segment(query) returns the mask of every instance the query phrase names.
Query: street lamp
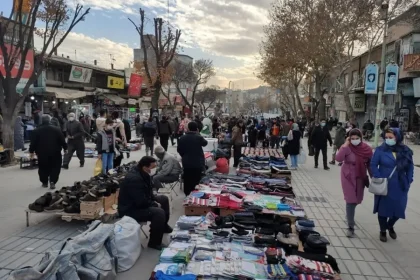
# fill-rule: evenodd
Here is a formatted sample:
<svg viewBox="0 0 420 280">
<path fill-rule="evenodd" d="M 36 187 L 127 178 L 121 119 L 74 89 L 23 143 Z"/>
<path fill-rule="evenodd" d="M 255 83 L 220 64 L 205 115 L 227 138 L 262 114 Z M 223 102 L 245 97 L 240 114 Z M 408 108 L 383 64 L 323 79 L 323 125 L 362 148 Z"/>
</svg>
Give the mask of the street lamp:
<svg viewBox="0 0 420 280">
<path fill-rule="evenodd" d="M 380 8 L 381 8 L 381 18 L 384 22 L 383 40 L 382 47 L 381 63 L 380 68 L 379 83 L 379 87 L 377 99 L 376 118 L 375 122 L 376 122 L 374 141 L 374 145 L 375 149 L 378 145 L 378 143 L 380 132 L 380 124 L 381 120 L 380 119 L 382 115 L 382 106 L 383 108 L 382 100 L 385 84 L 385 70 L 386 72 L 385 59 L 387 42 L 388 16 L 389 0 L 384 0 L 386 1 L 382 1 Z"/>
</svg>

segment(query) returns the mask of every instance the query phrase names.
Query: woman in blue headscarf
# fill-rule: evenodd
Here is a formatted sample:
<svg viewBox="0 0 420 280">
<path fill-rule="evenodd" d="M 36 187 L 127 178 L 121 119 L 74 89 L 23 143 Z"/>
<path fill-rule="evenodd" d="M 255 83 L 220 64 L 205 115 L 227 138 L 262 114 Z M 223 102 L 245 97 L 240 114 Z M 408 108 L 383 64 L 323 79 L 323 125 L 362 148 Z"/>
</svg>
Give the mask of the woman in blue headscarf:
<svg viewBox="0 0 420 280">
<path fill-rule="evenodd" d="M 376 149 L 373 157 L 371 161 L 371 167 L 373 178 L 386 178 L 390 177 L 388 181 L 388 192 L 386 196 L 381 196 L 375 195 L 374 213 L 378 213 L 378 218 L 380 229 L 380 239 L 383 243 L 387 241 L 387 236 L 386 232 L 388 229 L 389 235 L 392 239 L 396 239 L 397 235 L 394 229 L 394 226 L 398 219 L 405 219 L 405 212 L 407 204 L 407 197 L 410 186 L 413 181 L 414 164 L 413 163 L 413 153 L 411 149 L 402 143 L 403 137 L 399 128 L 391 128 L 384 131 L 384 143 Z"/>
</svg>

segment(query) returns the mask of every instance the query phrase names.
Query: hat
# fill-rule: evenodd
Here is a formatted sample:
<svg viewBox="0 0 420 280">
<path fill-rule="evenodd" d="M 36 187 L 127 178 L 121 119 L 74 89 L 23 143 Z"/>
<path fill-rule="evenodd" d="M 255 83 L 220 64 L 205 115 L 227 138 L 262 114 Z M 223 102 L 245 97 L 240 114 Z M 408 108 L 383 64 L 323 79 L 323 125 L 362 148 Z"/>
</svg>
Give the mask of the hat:
<svg viewBox="0 0 420 280">
<path fill-rule="evenodd" d="M 157 154 L 161 154 L 165 153 L 165 149 L 161 146 L 157 146 L 154 151 L 156 155 Z"/>
<path fill-rule="evenodd" d="M 188 123 L 188 130 L 191 131 L 196 131 L 198 130 L 198 126 L 196 122 L 192 121 Z"/>
</svg>

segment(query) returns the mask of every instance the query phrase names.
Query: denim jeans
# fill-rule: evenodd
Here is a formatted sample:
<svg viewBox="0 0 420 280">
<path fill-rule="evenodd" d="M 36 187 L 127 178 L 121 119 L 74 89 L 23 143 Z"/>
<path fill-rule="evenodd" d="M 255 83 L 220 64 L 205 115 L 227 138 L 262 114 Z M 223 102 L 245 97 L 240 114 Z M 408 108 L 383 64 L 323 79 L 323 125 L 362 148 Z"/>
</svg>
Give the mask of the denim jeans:
<svg viewBox="0 0 420 280">
<path fill-rule="evenodd" d="M 346 216 L 347 220 L 348 228 L 354 230 L 355 224 L 355 211 L 357 204 L 355 203 L 346 203 Z"/>
<path fill-rule="evenodd" d="M 389 218 L 387 217 L 383 217 L 378 215 L 378 219 L 380 227 L 380 231 L 383 232 L 384 232 L 389 229 L 394 227 L 395 223 L 399 220 L 399 218 L 393 217 Z"/>
<path fill-rule="evenodd" d="M 113 167 L 114 153 L 102 153 L 102 170 L 103 174 L 106 174 L 109 170 L 113 169 Z"/>
<path fill-rule="evenodd" d="M 291 167 L 298 167 L 298 155 L 290 155 L 291 161 Z"/>
</svg>

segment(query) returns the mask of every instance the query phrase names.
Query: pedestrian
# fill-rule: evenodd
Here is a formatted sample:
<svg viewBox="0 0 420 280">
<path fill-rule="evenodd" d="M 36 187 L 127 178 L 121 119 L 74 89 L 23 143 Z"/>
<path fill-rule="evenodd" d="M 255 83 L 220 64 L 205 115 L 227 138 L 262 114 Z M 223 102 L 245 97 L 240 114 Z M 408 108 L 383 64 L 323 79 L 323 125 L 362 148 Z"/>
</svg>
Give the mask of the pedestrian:
<svg viewBox="0 0 420 280">
<path fill-rule="evenodd" d="M 99 113 L 99 117 L 96 120 L 96 127 L 97 131 L 99 131 L 104 130 L 105 126 L 106 116 L 106 111 L 105 109 L 101 109 Z"/>
<path fill-rule="evenodd" d="M 52 117 L 51 122 L 52 125 L 57 127 L 60 128 L 61 131 L 63 123 L 63 122 L 59 115 L 57 110 L 54 110 L 53 113 Z"/>
<path fill-rule="evenodd" d="M 199 130 L 199 132 L 201 132 L 203 128 L 203 124 L 199 116 L 197 114 L 194 119 L 194 122 L 196 122 Z"/>
<path fill-rule="evenodd" d="M 332 160 L 330 163 L 330 164 L 335 165 L 336 155 L 340 148 L 345 142 L 347 137 L 346 136 L 346 130 L 342 127 L 342 123 L 340 122 L 338 122 L 336 127 L 336 131 L 335 136 L 333 148 Z M 339 166 L 341 166 L 341 163 L 339 163 Z"/>
<path fill-rule="evenodd" d="M 174 146 L 175 142 L 174 143 L 174 138 L 175 132 L 177 127 L 175 122 L 171 117 L 167 117 L 168 121 L 171 131 L 170 138 L 172 146 Z"/>
<path fill-rule="evenodd" d="M 172 229 L 168 224 L 170 216 L 169 201 L 167 197 L 163 195 L 153 195 L 153 182 L 150 174 L 156 169 L 157 161 L 154 157 L 144 156 L 139 162 L 136 168 L 131 169 L 121 184 L 118 200 L 118 212 L 120 217 L 127 216 L 131 217 L 139 223 L 150 221 L 150 233 L 148 247 L 161 251 L 165 247 L 162 243 L 164 233 L 171 233 Z"/>
<path fill-rule="evenodd" d="M 370 162 L 373 154 L 372 149 L 369 145 L 363 142 L 362 132 L 358 129 L 354 129 L 350 131 L 349 136 L 340 148 L 336 156 L 336 160 L 343 164 L 341 168 L 341 183 L 346 204 L 346 215 L 348 228 L 347 231 L 347 237 L 354 237 L 355 221 L 354 222 L 355 214 L 355 210 L 357 205 L 362 203 L 364 195 L 364 191 L 365 187 L 368 187 L 369 183 L 368 172 L 370 175 Z"/>
<path fill-rule="evenodd" d="M 380 125 L 380 129 L 383 131 L 385 130 L 388 125 L 388 121 L 386 117 L 381 121 Z"/>
<path fill-rule="evenodd" d="M 144 124 L 142 132 L 146 149 L 146 155 L 149 155 L 149 151 L 151 152 L 151 156 L 153 156 L 154 150 L 154 141 L 155 141 L 154 137 L 156 136 L 157 130 L 156 124 L 152 117 L 151 116 L 145 124 Z"/>
<path fill-rule="evenodd" d="M 102 159 L 102 170 L 103 174 L 107 174 L 108 171 L 114 168 L 114 157 L 120 156 L 116 146 L 116 133 L 113 127 L 114 123 L 113 119 L 108 118 L 105 123 L 105 129 L 98 132 L 96 142 L 96 149 L 98 152 L 98 159 Z"/>
<path fill-rule="evenodd" d="M 213 138 L 217 138 L 219 133 L 220 133 L 220 123 L 219 123 L 217 118 L 213 118 L 212 127 L 212 136 Z"/>
<path fill-rule="evenodd" d="M 85 115 L 84 120 L 84 125 L 85 137 L 86 141 L 90 141 L 91 137 L 90 138 L 91 124 L 91 117 L 89 115 Z"/>
<path fill-rule="evenodd" d="M 251 121 L 247 128 L 248 130 L 248 139 L 251 148 L 255 148 L 256 146 L 257 140 L 257 136 L 258 132 L 256 128 L 257 120 L 255 119 L 253 120 L 251 120 Z"/>
<path fill-rule="evenodd" d="M 26 149 L 24 146 L 24 128 L 25 126 L 23 122 L 22 123 L 22 118 L 21 116 L 17 116 L 15 121 L 14 130 L 14 151 L 20 150 L 25 151 Z"/>
<path fill-rule="evenodd" d="M 288 150 L 291 160 L 291 170 L 296 170 L 298 166 L 298 157 L 300 153 L 301 149 L 301 141 L 302 135 L 300 131 L 299 126 L 297 123 L 293 123 L 291 132 L 289 132 L 292 137 L 290 138 L 292 139 L 288 139 Z"/>
<path fill-rule="evenodd" d="M 44 188 L 48 188 L 48 183 L 50 183 L 50 189 L 55 189 L 56 184 L 58 181 L 61 170 L 62 159 L 61 150 L 63 150 L 66 157 L 68 146 L 62 133 L 59 128 L 55 127 L 50 124 L 51 117 L 48 115 L 43 115 L 41 119 L 42 121 L 41 125 L 36 128 L 32 133 L 31 141 L 29 149 L 31 161 L 33 159 L 35 154 L 36 154 L 38 162 L 38 170 L 39 178 Z"/>
<path fill-rule="evenodd" d="M 321 123 L 316 124 L 313 130 L 311 138 L 312 144 L 314 146 L 315 152 L 314 158 L 315 162 L 315 168 L 318 168 L 318 161 L 320 152 L 322 151 L 323 159 L 324 170 L 331 170 L 328 166 L 327 149 L 327 145 L 329 141 L 331 147 L 332 145 L 332 140 L 328 127 L 326 127 L 326 120 L 322 118 Z"/>
<path fill-rule="evenodd" d="M 277 119 L 273 119 L 273 121 L 272 125 L 270 129 L 270 144 L 272 149 L 277 148 L 275 149 L 279 149 L 280 142 L 281 126 L 277 123 Z"/>
<path fill-rule="evenodd" d="M 187 197 L 194 189 L 196 185 L 198 185 L 201 179 L 203 173 L 205 169 L 205 159 L 203 149 L 208 143 L 200 134 L 199 132 L 197 123 L 193 122 L 188 122 L 188 132 L 183 136 L 179 140 L 177 150 L 180 155 L 182 159 L 183 172 L 184 184 L 184 192 Z"/>
<path fill-rule="evenodd" d="M 111 114 L 111 118 L 114 122 L 114 129 L 119 132 L 121 136 L 120 138 L 124 146 L 125 145 L 127 144 L 127 127 L 126 129 L 127 124 L 122 120 L 119 117 L 119 113 L 115 111 Z M 129 122 L 128 124 L 128 129 L 130 132 L 130 137 L 131 135 L 131 130 L 129 127 Z"/>
<path fill-rule="evenodd" d="M 138 113 L 135 119 L 136 136 L 138 138 L 142 137 L 141 136 L 142 126 L 143 125 L 142 120 L 139 115 Z"/>
<path fill-rule="evenodd" d="M 264 144 L 265 139 L 266 141 L 267 127 L 265 123 L 264 119 L 262 119 L 257 127 L 258 132 L 258 136 L 257 138 L 258 142 L 260 142 Z"/>
<path fill-rule="evenodd" d="M 383 243 L 387 241 L 386 231 L 388 230 L 389 235 L 392 239 L 396 239 L 397 235 L 394 229 L 394 226 L 398 219 L 405 219 L 405 211 L 407 206 L 408 192 L 413 181 L 414 170 L 413 153 L 409 147 L 403 144 L 403 136 L 399 128 L 391 128 L 385 130 L 384 135 L 385 141 L 381 146 L 377 147 L 371 161 L 372 176 L 375 178 L 388 178 L 388 190 L 386 196 L 375 195 L 374 201 L 374 213 L 378 213 L 378 218 L 380 229 L 380 239 Z"/>
<path fill-rule="evenodd" d="M 61 117 L 63 121 L 63 125 L 61 129 L 63 134 L 66 139 L 67 135 L 67 124 L 68 122 L 67 115 L 66 113 L 62 113 L 62 117 Z"/>
<path fill-rule="evenodd" d="M 179 139 L 183 136 L 187 129 L 187 127 L 186 120 L 184 116 L 181 116 L 181 121 L 179 123 L 177 131 L 177 142 L 179 146 Z"/>
<path fill-rule="evenodd" d="M 239 119 L 236 125 L 233 127 L 232 136 L 233 151 L 234 163 L 233 167 L 237 168 L 239 164 L 239 161 L 242 154 L 242 148 L 244 144 L 242 134 L 242 129 L 244 126 L 243 120 Z"/>
<path fill-rule="evenodd" d="M 158 134 L 160 139 L 160 143 L 161 145 L 165 150 L 166 151 L 168 150 L 168 146 L 169 138 L 172 133 L 172 131 L 169 123 L 166 116 L 162 116 L 162 118 L 158 125 Z"/>
<path fill-rule="evenodd" d="M 84 137 L 85 132 L 81 123 L 75 120 L 75 114 L 70 112 L 68 116 L 67 131 L 67 137 L 68 153 L 64 156 L 63 165 L 64 170 L 69 168 L 69 164 L 75 151 L 80 163 L 80 167 L 84 167 L 85 159 L 84 161 L 85 150 L 85 146 L 83 137 Z"/>
<path fill-rule="evenodd" d="M 281 128 L 281 136 L 280 145 L 283 145 L 283 142 L 287 141 L 287 137 L 291 128 L 291 127 L 285 120 L 281 120 L 280 122 Z"/>
</svg>

